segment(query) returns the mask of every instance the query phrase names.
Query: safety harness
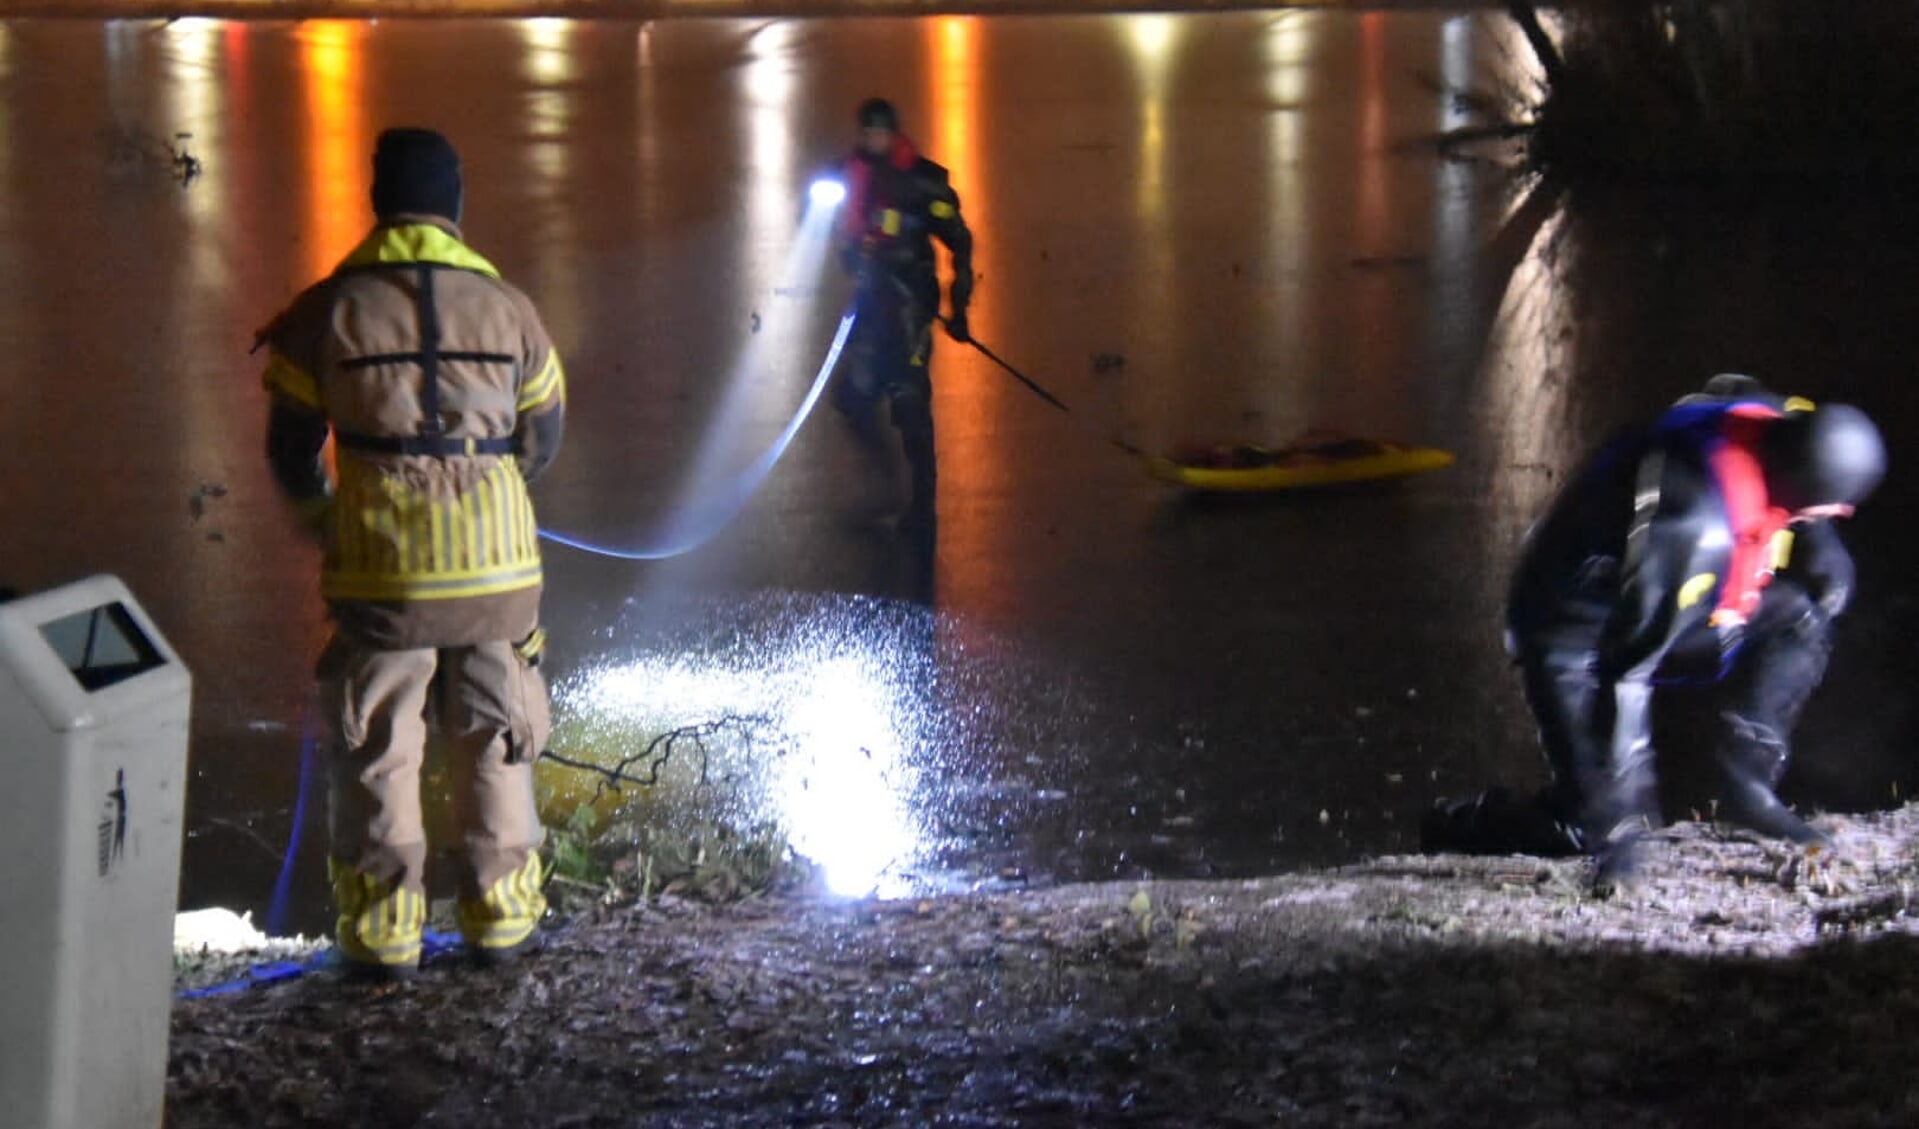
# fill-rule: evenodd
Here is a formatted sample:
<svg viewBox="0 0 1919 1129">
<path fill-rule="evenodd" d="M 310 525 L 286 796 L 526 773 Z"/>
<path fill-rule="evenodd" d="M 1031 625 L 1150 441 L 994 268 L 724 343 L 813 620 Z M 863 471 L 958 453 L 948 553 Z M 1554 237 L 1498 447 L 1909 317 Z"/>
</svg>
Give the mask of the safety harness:
<svg viewBox="0 0 1919 1129">
<path fill-rule="evenodd" d="M 419 365 L 423 373 L 421 434 L 416 436 L 387 436 L 336 430 L 335 441 L 342 449 L 375 455 L 448 457 L 511 454 L 516 446 L 512 436 L 465 438 L 445 436 L 441 409 L 440 362 L 444 360 L 517 366 L 518 358 L 505 354 L 465 351 L 443 351 L 434 285 L 436 271 L 467 269 L 459 266 L 423 261 L 410 264 L 417 280 L 415 301 L 422 347 L 414 352 L 374 354 L 343 359 L 341 368 L 348 371 L 403 364 Z M 350 268 L 357 270 L 394 270 L 401 264 L 379 263 Z"/>
<path fill-rule="evenodd" d="M 907 216 L 900 210 L 904 201 L 876 199 L 874 164 L 856 154 L 846 162 L 847 198 L 840 220 L 842 238 L 855 242 L 865 239 L 891 239 L 901 235 Z M 896 133 L 893 144 L 884 160 L 898 175 L 911 171 L 919 160 L 918 147 L 903 133 Z M 882 205 L 875 214 L 875 204 Z"/>
<path fill-rule="evenodd" d="M 1757 450 L 1767 422 L 1782 417 L 1783 412 L 1760 402 L 1686 404 L 1669 412 L 1660 425 L 1659 432 L 1695 444 L 1703 453 L 1708 471 L 1725 507 L 1732 540 L 1726 576 L 1718 579 L 1719 596 L 1709 622 L 1717 628 L 1743 625 L 1758 607 L 1763 591 L 1790 551 L 1789 511 L 1771 504 Z M 1656 453 L 1642 462 L 1635 499 L 1635 521 L 1629 537 L 1629 553 L 1643 550 L 1643 541 L 1659 506 L 1663 459 Z"/>
</svg>

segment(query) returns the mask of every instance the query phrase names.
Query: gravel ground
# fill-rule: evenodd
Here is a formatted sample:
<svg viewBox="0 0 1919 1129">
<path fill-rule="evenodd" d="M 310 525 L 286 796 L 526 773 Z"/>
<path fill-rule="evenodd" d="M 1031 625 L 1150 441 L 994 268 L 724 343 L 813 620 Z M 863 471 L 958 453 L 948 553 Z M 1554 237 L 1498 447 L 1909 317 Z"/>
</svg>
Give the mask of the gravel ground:
<svg viewBox="0 0 1919 1129">
<path fill-rule="evenodd" d="M 552 933 L 543 952 L 510 969 L 475 970 L 450 953 L 405 986 L 367 987 L 319 975 L 175 1006 L 168 1125 L 567 1126 L 790 1124 L 1005 1126 L 1070 1124 L 1376 1126 L 1908 1126 L 1918 1123 L 1919 946 L 1910 909 L 1919 872 L 1919 808 L 1819 820 L 1839 842 L 1839 859 L 1814 873 L 1784 848 L 1693 823 L 1663 831 L 1642 886 L 1607 903 L 1586 896 L 1584 862 L 1399 856 L 1343 869 L 1247 881 L 1085 885 L 880 903 L 773 898 L 715 907 L 677 899 L 593 909 Z"/>
</svg>

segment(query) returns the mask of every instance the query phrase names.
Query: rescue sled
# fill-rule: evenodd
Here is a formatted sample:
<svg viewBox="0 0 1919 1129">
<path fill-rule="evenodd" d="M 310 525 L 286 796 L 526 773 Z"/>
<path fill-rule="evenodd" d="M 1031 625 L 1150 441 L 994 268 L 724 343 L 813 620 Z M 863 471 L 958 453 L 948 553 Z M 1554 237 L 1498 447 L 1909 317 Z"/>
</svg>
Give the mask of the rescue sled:
<svg viewBox="0 0 1919 1129">
<path fill-rule="evenodd" d="M 1202 492 L 1266 492 L 1408 476 L 1451 466 L 1455 457 L 1446 450 L 1313 431 L 1286 446 L 1273 449 L 1253 444 L 1185 444 L 1170 456 L 1147 459 L 1148 470 L 1155 478 Z"/>
</svg>

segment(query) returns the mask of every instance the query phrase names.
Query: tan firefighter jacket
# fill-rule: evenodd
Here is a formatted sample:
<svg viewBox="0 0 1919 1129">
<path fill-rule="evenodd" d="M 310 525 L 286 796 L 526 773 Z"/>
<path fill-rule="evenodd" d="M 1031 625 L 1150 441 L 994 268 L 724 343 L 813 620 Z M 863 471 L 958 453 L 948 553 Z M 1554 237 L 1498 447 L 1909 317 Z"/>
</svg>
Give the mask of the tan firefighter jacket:
<svg viewBox="0 0 1919 1129">
<path fill-rule="evenodd" d="M 558 445 L 565 395 L 562 365 L 530 300 L 462 242 L 454 226 L 429 217 L 400 217 L 374 231 L 325 279 L 306 290 L 260 335 L 271 350 L 263 380 L 275 403 L 268 448 L 282 486 L 316 516 L 325 548 L 321 589 L 341 627 L 372 646 L 455 646 L 527 636 L 536 628 L 542 573 L 536 522 L 525 482 L 551 459 Z M 318 455 L 330 428 L 336 465 L 330 482 Z"/>
</svg>

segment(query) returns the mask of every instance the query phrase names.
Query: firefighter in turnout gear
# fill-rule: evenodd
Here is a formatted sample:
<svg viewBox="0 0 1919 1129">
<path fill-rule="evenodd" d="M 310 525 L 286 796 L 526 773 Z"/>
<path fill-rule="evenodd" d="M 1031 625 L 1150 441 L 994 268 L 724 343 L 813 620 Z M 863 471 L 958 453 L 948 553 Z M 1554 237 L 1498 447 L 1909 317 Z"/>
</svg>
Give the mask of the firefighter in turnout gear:
<svg viewBox="0 0 1919 1129">
<path fill-rule="evenodd" d="M 836 378 L 832 400 L 870 451 L 882 445 L 880 409 L 888 406 L 911 476 L 910 522 L 931 525 L 936 487 L 930 369 L 933 323 L 939 314 L 940 288 L 933 239 L 947 247 L 953 270 L 946 330 L 955 341 L 969 341 L 967 311 L 973 289 L 972 240 L 946 169 L 922 156 L 900 128 L 896 110 L 883 99 L 870 99 L 858 108 L 859 143 L 841 168 L 847 196 L 835 237 L 843 264 L 856 279 L 856 321 L 846 360 Z"/>
<path fill-rule="evenodd" d="M 1628 430 L 1601 448 L 1572 479 L 1528 537 L 1510 592 L 1508 639 L 1552 772 L 1552 783 L 1528 801 L 1497 788 L 1471 800 L 1434 807 L 1421 830 L 1426 850 L 1593 855 L 1596 893 L 1608 894 L 1633 877 L 1644 832 L 1658 820 L 1651 717 L 1653 694 L 1661 685 L 1711 685 L 1720 729 L 1715 755 L 1724 778 L 1723 817 L 1818 852 L 1831 844 L 1780 801 L 1774 791 L 1788 764 L 1790 732 L 1827 667 L 1832 621 L 1850 600 L 1854 567 L 1832 524 L 1872 492 L 1885 471 L 1884 441 L 1871 421 L 1855 408 L 1778 397 L 1747 377 L 1726 373 L 1668 410 L 1649 427 Z"/>
<path fill-rule="evenodd" d="M 540 672 L 542 570 L 528 484 L 550 463 L 560 446 L 565 395 L 562 365 L 531 302 L 460 238 L 462 178 L 458 155 L 443 135 L 419 128 L 383 132 L 373 157 L 373 230 L 330 275 L 301 293 L 259 336 L 270 351 L 264 377 L 270 400 L 268 458 L 276 479 L 324 550 L 320 586 L 335 627 L 317 667 L 330 778 L 330 860 L 340 953 L 351 969 L 401 976 L 419 963 L 426 907 L 423 874 L 427 855 L 419 779 L 430 725 L 445 739 L 462 850 L 458 919 L 468 949 L 480 958 L 504 958 L 527 948 L 545 908 L 532 770 L 550 730 L 549 701 Z M 335 467 L 330 473 L 322 448 L 331 434 Z"/>
</svg>

